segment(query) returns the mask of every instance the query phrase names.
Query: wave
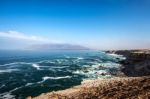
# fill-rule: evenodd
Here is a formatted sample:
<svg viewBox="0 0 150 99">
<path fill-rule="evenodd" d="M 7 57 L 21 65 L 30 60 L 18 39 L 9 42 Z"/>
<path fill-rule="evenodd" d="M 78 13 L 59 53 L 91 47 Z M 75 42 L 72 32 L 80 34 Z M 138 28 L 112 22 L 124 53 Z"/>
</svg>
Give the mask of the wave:
<svg viewBox="0 0 150 99">
<path fill-rule="evenodd" d="M 19 71 L 19 69 L 7 69 L 5 70 L 0 70 L 0 73 L 8 73 L 12 72 Z"/>
<path fill-rule="evenodd" d="M 11 94 L 12 92 L 17 90 L 23 87 L 24 86 L 19 86 L 21 87 L 17 87 L 13 89 L 8 92 L 1 93 L 0 95 L 0 99 L 17 99 L 14 97 L 16 96 Z"/>
<path fill-rule="evenodd" d="M 7 85 L 3 84 L 0 86 L 0 89 L 6 86 Z"/>
<path fill-rule="evenodd" d="M 24 86 L 29 86 L 35 84 L 33 83 L 28 83 Z"/>
<path fill-rule="evenodd" d="M 44 79 L 43 80 L 53 79 L 57 80 L 55 79 L 60 79 L 71 78 L 71 76 L 67 76 L 59 77 L 53 77 L 46 76 L 42 78 Z"/>
<path fill-rule="evenodd" d="M 96 70 L 86 71 L 86 72 L 82 70 L 78 70 L 74 72 L 73 73 L 73 74 L 84 75 L 86 78 L 83 79 L 90 79 L 103 78 L 109 78 L 113 76 L 108 72 L 110 71 L 104 70 Z"/>
<path fill-rule="evenodd" d="M 19 64 L 31 64 L 33 63 L 21 62 L 12 62 L 14 63 L 10 63 L 1 65 L 0 66 L 6 66 Z"/>
<path fill-rule="evenodd" d="M 122 55 L 111 53 L 109 54 L 107 54 L 113 57 L 118 58 L 121 60 L 125 60 L 127 58 Z"/>
<path fill-rule="evenodd" d="M 102 75 L 103 74 L 107 75 L 108 73 L 108 71 L 106 70 L 101 70 L 97 71 L 94 73 Z"/>
<path fill-rule="evenodd" d="M 46 76 L 41 78 L 44 80 L 37 82 L 38 83 L 42 83 L 47 80 L 49 79 L 53 80 L 64 79 L 71 78 L 71 76 L 67 76 L 59 77 L 52 77 Z"/>
<path fill-rule="evenodd" d="M 41 70 L 39 65 L 34 63 L 31 65 L 38 70 Z"/>
<path fill-rule="evenodd" d="M 94 62 L 92 66 L 91 64 L 91 68 L 97 68 L 101 67 L 110 68 L 119 68 L 121 65 L 117 63 L 109 62 L 99 63 L 95 62 L 95 64 Z"/>
<path fill-rule="evenodd" d="M 44 70 L 40 68 L 50 68 L 47 70 L 55 69 L 59 69 L 68 68 L 70 66 L 41 66 L 35 63 L 33 63 L 32 66 L 33 67 L 37 69 L 38 70 Z"/>
<path fill-rule="evenodd" d="M 13 95 L 9 92 L 5 92 L 5 93 L 0 94 L 0 99 L 15 99 L 15 95 Z"/>
<path fill-rule="evenodd" d="M 0 66 L 5 66 L 17 64 L 17 62 L 12 62 L 14 63 L 10 63 L 1 65 Z"/>
<path fill-rule="evenodd" d="M 85 59 L 82 57 L 77 57 L 78 61 L 79 60 Z"/>
<path fill-rule="evenodd" d="M 17 87 L 9 91 L 9 92 L 13 92 L 25 86 L 19 86 L 21 87 Z"/>
<path fill-rule="evenodd" d="M 122 66 L 120 64 L 109 62 L 105 63 L 102 63 L 98 66 L 109 68 L 120 68 Z"/>
<path fill-rule="evenodd" d="M 93 78 L 91 79 L 99 78 L 112 77 L 111 72 L 112 69 L 116 71 L 113 73 L 117 73 L 120 69 L 118 69 L 122 66 L 119 64 L 110 62 L 102 63 L 94 62 L 93 65 L 84 65 L 83 64 L 82 69 L 74 71 L 73 74 L 81 75 L 85 75 L 84 76 L 88 78 L 86 79 L 90 79 Z"/>
</svg>

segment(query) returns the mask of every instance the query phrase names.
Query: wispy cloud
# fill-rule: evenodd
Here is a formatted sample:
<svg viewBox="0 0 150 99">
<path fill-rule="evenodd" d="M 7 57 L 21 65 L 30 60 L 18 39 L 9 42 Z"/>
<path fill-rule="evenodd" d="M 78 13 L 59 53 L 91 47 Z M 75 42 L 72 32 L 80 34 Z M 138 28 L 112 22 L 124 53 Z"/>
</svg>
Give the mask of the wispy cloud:
<svg viewBox="0 0 150 99">
<path fill-rule="evenodd" d="M 10 31 L 6 32 L 0 32 L 0 38 L 9 38 L 21 40 L 31 41 L 36 42 L 49 43 L 60 43 L 60 41 L 59 40 L 55 41 L 57 40 L 52 40 L 48 38 L 38 36 L 32 35 L 26 35 L 23 33 L 15 31 Z"/>
</svg>

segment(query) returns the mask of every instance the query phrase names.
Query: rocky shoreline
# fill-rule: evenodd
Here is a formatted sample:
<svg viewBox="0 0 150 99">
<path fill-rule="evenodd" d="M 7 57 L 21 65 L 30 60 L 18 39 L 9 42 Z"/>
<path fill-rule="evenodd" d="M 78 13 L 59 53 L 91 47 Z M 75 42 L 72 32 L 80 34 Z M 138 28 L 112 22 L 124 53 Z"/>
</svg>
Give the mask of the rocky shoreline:
<svg viewBox="0 0 150 99">
<path fill-rule="evenodd" d="M 118 63 L 122 64 L 122 68 L 121 70 L 125 77 L 117 77 L 106 79 L 100 79 L 84 81 L 81 85 L 75 87 L 60 91 L 45 93 L 44 93 L 37 97 L 34 97 L 33 99 L 111 99 L 127 99 L 125 98 L 132 99 L 150 99 L 150 50 L 120 50 L 114 51 L 116 50 L 113 50 L 109 51 L 105 51 L 106 53 L 123 55 L 124 56 L 126 57 L 126 60 L 123 60 Z M 33 97 L 28 97 L 28 99 L 32 99 L 32 98 Z"/>
<path fill-rule="evenodd" d="M 125 75 L 129 77 L 134 77 L 145 76 L 149 76 L 150 74 L 150 50 L 116 50 L 118 51 L 113 50 L 111 51 L 106 51 L 106 53 L 112 53 L 122 55 L 126 57 L 126 60 L 124 60 L 120 61 L 120 64 L 122 64 L 122 71 L 124 74 Z"/>
</svg>

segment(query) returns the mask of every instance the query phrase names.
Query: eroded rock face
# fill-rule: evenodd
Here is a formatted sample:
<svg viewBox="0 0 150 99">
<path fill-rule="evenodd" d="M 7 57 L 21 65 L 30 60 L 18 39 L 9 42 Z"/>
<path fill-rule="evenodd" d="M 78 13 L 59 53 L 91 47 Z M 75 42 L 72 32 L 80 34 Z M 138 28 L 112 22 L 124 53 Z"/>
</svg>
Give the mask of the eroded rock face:
<svg viewBox="0 0 150 99">
<path fill-rule="evenodd" d="M 119 51 L 106 51 L 109 53 L 114 53 L 124 55 L 126 58 L 127 59 L 119 62 L 123 65 L 122 72 L 127 76 L 149 76 L 150 74 L 150 50 L 121 50 Z"/>
</svg>

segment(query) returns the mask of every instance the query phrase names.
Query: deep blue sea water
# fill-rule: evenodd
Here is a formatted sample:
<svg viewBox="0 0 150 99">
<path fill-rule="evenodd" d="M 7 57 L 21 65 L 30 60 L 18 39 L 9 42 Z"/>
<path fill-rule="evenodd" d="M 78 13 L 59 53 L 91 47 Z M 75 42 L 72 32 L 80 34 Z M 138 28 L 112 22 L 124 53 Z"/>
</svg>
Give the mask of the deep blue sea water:
<svg viewBox="0 0 150 99">
<path fill-rule="evenodd" d="M 83 79 L 109 78 L 111 77 L 120 70 L 120 64 L 116 63 L 123 58 L 122 56 L 112 55 L 105 54 L 104 52 L 88 50 L 74 51 L 70 51 L 66 50 L 60 51 L 59 50 L 55 51 L 7 51 L 1 50 L 0 53 L 0 99 L 23 99 L 28 96 L 36 96 L 41 94 L 42 93 L 59 90 L 65 89 L 76 85 L 79 85 Z"/>
</svg>

